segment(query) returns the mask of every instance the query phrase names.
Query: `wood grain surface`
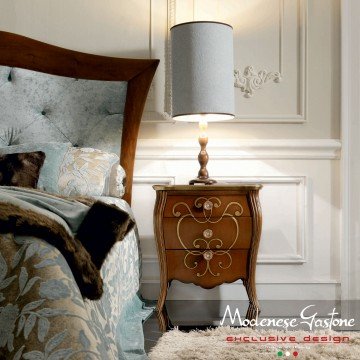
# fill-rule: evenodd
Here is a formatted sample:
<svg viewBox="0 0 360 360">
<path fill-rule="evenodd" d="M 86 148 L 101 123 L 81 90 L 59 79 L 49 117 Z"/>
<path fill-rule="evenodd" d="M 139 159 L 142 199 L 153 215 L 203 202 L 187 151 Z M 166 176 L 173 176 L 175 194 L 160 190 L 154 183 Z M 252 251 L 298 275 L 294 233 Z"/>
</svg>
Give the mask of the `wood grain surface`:
<svg viewBox="0 0 360 360">
<path fill-rule="evenodd" d="M 243 280 L 249 299 L 249 305 L 246 317 L 250 319 L 258 315 L 260 311 L 259 303 L 257 299 L 255 277 L 257 256 L 260 240 L 262 219 L 259 197 L 259 190 L 262 185 L 240 185 L 228 187 L 214 185 L 208 186 L 154 186 L 156 193 L 156 202 L 154 210 L 154 229 L 158 252 L 160 267 L 160 293 L 157 306 L 160 331 L 167 331 L 170 322 L 164 305 L 168 289 L 172 280 L 178 280 L 185 283 L 192 283 L 207 289 L 226 283 L 230 283 L 239 279 Z M 210 242 L 214 238 L 221 238 L 223 242 L 221 248 L 216 248 L 216 241 Z M 211 211 L 204 211 L 205 201 L 211 201 Z M 237 229 L 237 224 L 239 231 L 237 241 L 233 244 Z M 205 236 L 206 230 L 211 230 L 211 235 Z"/>
</svg>

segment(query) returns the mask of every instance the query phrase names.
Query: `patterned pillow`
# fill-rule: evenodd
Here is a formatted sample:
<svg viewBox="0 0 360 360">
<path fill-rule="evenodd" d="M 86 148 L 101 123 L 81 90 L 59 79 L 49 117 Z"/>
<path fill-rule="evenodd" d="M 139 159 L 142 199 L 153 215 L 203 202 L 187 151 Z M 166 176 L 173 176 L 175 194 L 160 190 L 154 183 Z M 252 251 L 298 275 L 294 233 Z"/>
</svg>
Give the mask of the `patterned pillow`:
<svg viewBox="0 0 360 360">
<path fill-rule="evenodd" d="M 91 148 L 84 148 L 70 147 L 65 154 L 62 164 L 60 166 L 60 170 L 58 184 L 59 193 L 65 195 L 108 196 L 121 197 L 124 193 L 124 189 L 123 182 L 125 178 L 125 173 L 119 164 L 119 157 L 113 153 L 109 153 L 99 150 Z"/>
<path fill-rule="evenodd" d="M 40 170 L 44 162 L 45 158 L 45 153 L 41 151 L 35 152 L 0 155 L 0 185 L 11 186 L 27 187 L 32 188 L 36 188 L 38 180 L 40 174 Z"/>
</svg>

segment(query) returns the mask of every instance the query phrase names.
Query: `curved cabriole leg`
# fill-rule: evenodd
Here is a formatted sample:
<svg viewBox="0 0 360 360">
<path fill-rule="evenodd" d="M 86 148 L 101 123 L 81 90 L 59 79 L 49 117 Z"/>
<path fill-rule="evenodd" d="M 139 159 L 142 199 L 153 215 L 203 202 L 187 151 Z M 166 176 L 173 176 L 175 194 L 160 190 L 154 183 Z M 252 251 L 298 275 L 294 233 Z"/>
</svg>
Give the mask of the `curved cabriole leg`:
<svg viewBox="0 0 360 360">
<path fill-rule="evenodd" d="M 169 285 L 167 277 L 167 272 L 166 257 L 162 226 L 162 217 L 164 210 L 166 202 L 166 191 L 157 191 L 157 196 L 154 211 L 154 229 L 156 237 L 157 250 L 160 268 L 160 292 L 157 304 L 157 315 L 159 323 L 159 327 L 160 331 L 165 332 L 169 326 L 169 322 L 165 306 L 165 302 Z"/>
<path fill-rule="evenodd" d="M 170 326 L 169 317 L 168 319 L 167 311 L 165 306 L 165 302 L 167 294 L 167 290 L 169 286 L 165 278 L 164 280 L 164 284 L 162 279 L 161 283 L 160 294 L 158 299 L 156 311 L 157 311 L 157 315 L 159 323 L 159 328 L 161 332 L 165 332 Z"/>
<path fill-rule="evenodd" d="M 261 215 L 261 208 L 259 198 L 259 190 L 251 190 L 248 194 L 248 201 L 252 215 L 253 221 L 252 227 L 253 231 L 252 239 L 248 263 L 248 278 L 243 280 L 243 283 L 246 289 L 249 300 L 249 305 L 246 316 L 248 320 L 256 319 L 260 313 L 260 308 L 259 303 L 257 298 L 255 278 L 256 267 L 257 257 L 259 246 L 260 241 L 262 220 Z"/>
<path fill-rule="evenodd" d="M 251 320 L 258 318 L 258 317 L 260 313 L 260 308 L 259 303 L 257 298 L 255 281 L 253 280 L 251 281 L 250 279 L 243 282 L 246 289 L 249 300 L 249 304 L 248 309 L 246 315 L 246 319 Z"/>
</svg>

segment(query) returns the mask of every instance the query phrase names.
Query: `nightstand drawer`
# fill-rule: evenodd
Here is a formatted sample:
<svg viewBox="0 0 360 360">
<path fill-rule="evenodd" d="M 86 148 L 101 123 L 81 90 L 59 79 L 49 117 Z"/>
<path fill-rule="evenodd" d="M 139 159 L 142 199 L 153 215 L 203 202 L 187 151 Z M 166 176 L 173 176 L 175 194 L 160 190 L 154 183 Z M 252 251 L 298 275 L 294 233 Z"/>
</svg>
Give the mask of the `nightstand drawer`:
<svg viewBox="0 0 360 360">
<path fill-rule="evenodd" d="M 178 218 L 163 218 L 163 230 L 166 249 L 196 249 L 194 248 L 204 249 L 208 248 L 213 249 L 249 249 L 252 235 L 252 217 L 241 217 L 235 218 L 225 217 L 223 218 L 211 218 L 211 222 L 199 223 L 194 218 L 185 218 L 181 220 Z"/>
<path fill-rule="evenodd" d="M 193 283 L 205 288 L 211 288 L 226 282 L 232 282 L 240 278 L 247 279 L 247 260 L 248 250 L 234 250 L 209 252 L 207 260 L 206 257 L 206 252 L 197 250 L 190 251 L 182 250 L 166 250 L 166 257 L 168 266 L 167 271 L 167 277 L 169 280 L 174 279 L 187 283 Z"/>
<path fill-rule="evenodd" d="M 206 196 L 190 195 L 185 195 L 177 196 L 169 194 L 166 203 L 163 216 L 166 217 L 180 217 L 188 214 L 195 217 L 203 217 L 207 216 L 216 217 L 222 217 L 226 213 L 236 217 L 245 216 L 250 216 L 250 211 L 248 205 L 247 199 L 245 195 L 236 195 L 228 194 L 226 195 L 206 194 Z"/>
</svg>

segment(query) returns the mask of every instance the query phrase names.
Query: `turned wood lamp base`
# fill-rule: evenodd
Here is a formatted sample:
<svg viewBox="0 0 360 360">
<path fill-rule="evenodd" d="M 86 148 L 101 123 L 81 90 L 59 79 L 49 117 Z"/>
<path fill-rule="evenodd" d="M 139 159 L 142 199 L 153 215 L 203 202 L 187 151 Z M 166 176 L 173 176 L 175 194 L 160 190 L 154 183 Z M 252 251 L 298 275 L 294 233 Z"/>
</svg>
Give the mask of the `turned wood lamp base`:
<svg viewBox="0 0 360 360">
<path fill-rule="evenodd" d="M 199 121 L 199 126 L 200 134 L 198 139 L 201 149 L 198 156 L 198 161 L 200 165 L 200 169 L 198 173 L 198 177 L 189 181 L 189 185 L 194 185 L 198 184 L 207 185 L 211 185 L 217 183 L 217 181 L 213 179 L 209 178 L 209 175 L 206 166 L 209 160 L 208 154 L 206 150 L 206 146 L 208 142 L 207 130 L 208 126 L 207 122 L 204 118 Z"/>
</svg>

